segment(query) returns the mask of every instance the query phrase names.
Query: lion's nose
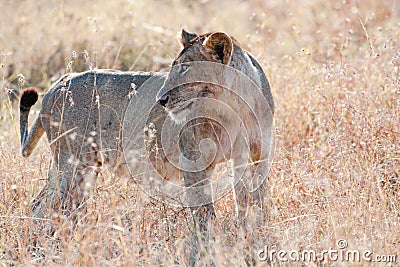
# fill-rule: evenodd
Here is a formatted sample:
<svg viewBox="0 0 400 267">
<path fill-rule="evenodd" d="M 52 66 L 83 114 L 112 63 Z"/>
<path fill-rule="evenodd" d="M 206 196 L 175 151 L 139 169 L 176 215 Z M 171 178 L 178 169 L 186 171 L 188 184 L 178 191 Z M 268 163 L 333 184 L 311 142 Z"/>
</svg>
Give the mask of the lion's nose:
<svg viewBox="0 0 400 267">
<path fill-rule="evenodd" d="M 160 98 L 159 98 L 158 102 L 157 100 L 158 104 L 159 104 L 164 107 L 165 107 L 169 99 L 169 96 L 168 95 L 164 95 Z"/>
</svg>

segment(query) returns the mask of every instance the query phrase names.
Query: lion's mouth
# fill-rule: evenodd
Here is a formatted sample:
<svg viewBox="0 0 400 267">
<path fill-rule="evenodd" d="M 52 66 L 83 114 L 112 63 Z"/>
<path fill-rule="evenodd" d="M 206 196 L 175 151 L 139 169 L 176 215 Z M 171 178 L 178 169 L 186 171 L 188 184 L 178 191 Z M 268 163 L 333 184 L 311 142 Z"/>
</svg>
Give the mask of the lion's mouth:
<svg viewBox="0 0 400 267">
<path fill-rule="evenodd" d="M 193 101 L 183 101 L 185 102 L 180 102 L 173 108 L 168 110 L 170 116 L 176 123 L 180 124 L 185 122 L 187 117 L 188 116 L 190 112 L 189 108 L 193 105 Z"/>
<path fill-rule="evenodd" d="M 176 105 L 176 106 L 169 110 L 171 112 L 169 113 L 177 114 L 185 110 L 186 109 L 191 107 L 193 103 L 193 101 L 189 100 L 187 101 L 181 102 Z"/>
</svg>

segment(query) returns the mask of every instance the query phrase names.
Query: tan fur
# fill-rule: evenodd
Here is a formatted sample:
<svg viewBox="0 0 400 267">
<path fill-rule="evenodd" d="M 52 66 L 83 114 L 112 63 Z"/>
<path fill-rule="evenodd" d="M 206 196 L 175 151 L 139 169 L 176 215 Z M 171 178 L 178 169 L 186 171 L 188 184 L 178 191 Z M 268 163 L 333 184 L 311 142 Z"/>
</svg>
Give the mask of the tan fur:
<svg viewBox="0 0 400 267">
<path fill-rule="evenodd" d="M 200 160 L 211 163 L 203 170 L 183 171 L 190 206 L 202 206 L 195 209 L 201 226 L 205 226 L 208 218 L 215 216 L 210 191 L 199 190 L 199 184 L 207 187 L 216 164 L 232 158 L 236 177 L 244 172 L 250 180 L 242 179 L 236 184 L 234 192 L 237 197 L 237 216 L 242 216 L 251 197 L 258 201 L 266 195 L 262 185 L 254 188 L 254 184 L 260 185 L 252 177 L 262 180 L 267 174 L 271 149 L 270 143 L 274 106 L 268 81 L 260 65 L 249 53 L 242 49 L 236 40 L 224 33 L 219 32 L 200 35 L 182 32 L 183 50 L 173 62 L 173 67 L 185 63 L 198 62 L 213 62 L 238 70 L 247 78 L 231 84 L 232 77 L 225 77 L 224 68 L 215 68 L 209 72 L 200 73 L 199 79 L 220 79 L 219 83 L 237 87 L 236 92 L 230 92 L 219 86 L 194 82 L 183 85 L 177 90 L 169 91 L 169 87 L 177 80 L 185 76 L 185 69 L 173 68 L 157 97 L 158 102 L 163 105 L 173 119 L 179 123 L 185 123 L 187 111 L 204 112 L 210 115 L 209 119 L 199 118 L 185 124 L 180 135 L 180 155 L 172 155 L 176 158 L 182 157 L 181 166 L 185 170 L 198 167 L 189 162 L 198 160 L 199 153 L 204 155 Z M 56 208 L 68 213 L 80 205 L 86 186 L 93 187 L 98 172 L 105 166 L 117 166 L 121 164 L 121 138 L 122 120 L 134 87 L 138 88 L 151 77 L 156 77 L 157 85 L 150 89 L 158 91 L 164 75 L 145 73 L 126 73 L 108 70 L 98 70 L 77 74 L 69 74 L 61 78 L 43 98 L 41 111 L 26 139 L 27 121 L 29 109 L 21 109 L 22 154 L 28 157 L 45 131 L 52 150 L 53 158 L 47 184 L 33 204 L 33 212 L 35 216 L 46 217 Z M 181 170 L 170 167 L 159 135 L 151 139 L 147 130 L 145 134 L 147 139 L 146 146 L 151 161 L 156 170 L 165 178 L 180 177 Z M 203 107 L 190 99 L 204 97 L 228 103 L 233 109 L 231 111 L 212 104 Z M 155 111 L 149 121 L 155 121 L 155 129 L 160 129 L 167 114 L 161 106 Z M 204 145 L 199 152 L 199 145 L 205 137 L 213 141 L 217 148 L 214 160 L 210 157 L 213 146 Z M 260 94 L 261 98 L 251 94 L 247 77 Z M 169 136 L 167 142 L 176 143 L 177 136 Z M 256 129 L 261 127 L 266 130 L 266 134 L 260 134 Z M 243 96 L 246 100 L 246 105 L 240 104 Z M 221 123 L 228 127 L 228 132 L 221 127 Z M 249 195 L 249 188 L 258 189 Z M 242 119 L 244 123 L 237 123 L 238 118 Z M 244 167 L 250 162 L 251 168 Z M 245 131 L 248 136 L 243 138 Z M 261 144 L 266 144 L 263 150 Z M 194 70 L 188 69 L 188 73 Z"/>
<path fill-rule="evenodd" d="M 189 129 L 180 136 L 182 141 L 181 161 L 189 202 L 197 213 L 200 224 L 205 228 L 208 218 L 214 216 L 214 209 L 212 202 L 211 190 L 203 190 L 209 183 L 216 164 L 231 159 L 233 160 L 235 181 L 240 180 L 235 186 L 234 194 L 237 198 L 237 215 L 243 219 L 248 204 L 253 202 L 261 205 L 266 193 L 264 180 L 268 172 L 270 160 L 274 104 L 268 81 L 260 65 L 251 54 L 244 50 L 235 39 L 222 32 L 210 33 L 194 37 L 185 32 L 182 37 L 184 48 L 173 63 L 171 71 L 163 87 L 158 94 L 158 102 L 165 107 L 174 121 L 179 124 L 185 124 L 184 129 Z M 198 166 L 194 163 L 201 153 L 204 159 L 210 158 L 207 153 L 212 153 L 212 148 L 206 147 L 199 151 L 200 142 L 206 139 L 211 140 L 216 144 L 217 150 L 215 157 L 206 168 L 193 171 Z M 203 69 L 201 62 L 213 62 L 221 64 L 215 64 Z M 196 118 L 196 114 L 206 114 L 209 119 Z M 209 83 L 197 82 L 192 77 L 196 77 L 200 81 L 206 81 Z M 224 86 L 235 88 L 227 91 Z M 200 205 L 202 200 L 204 204 L 199 208 L 194 207 Z M 230 132 L 223 132 L 224 126 Z M 224 108 L 223 102 L 230 108 Z M 191 78 L 185 82 L 185 77 Z M 207 102 L 202 101 L 207 97 Z M 198 185 L 204 186 L 199 189 Z M 217 124 L 211 122 L 215 120 Z"/>
<path fill-rule="evenodd" d="M 135 95 L 133 91 L 140 90 L 140 86 L 147 81 L 155 81 L 154 86 L 146 86 L 156 94 L 164 81 L 163 74 L 136 72 L 122 72 L 110 70 L 94 70 L 81 73 L 71 73 L 64 76 L 57 81 L 43 98 L 40 112 L 29 134 L 27 134 L 29 110 L 34 103 L 35 93 L 28 90 L 21 96 L 20 119 L 22 154 L 25 158 L 30 155 L 41 137 L 45 131 L 53 156 L 46 186 L 32 204 L 33 215 L 39 217 L 47 217 L 55 211 L 60 211 L 64 214 L 69 214 L 81 207 L 83 198 L 88 191 L 94 187 L 97 174 L 106 168 L 115 168 L 119 170 L 125 166 L 122 155 L 122 123 L 125 111 L 131 98 Z M 153 147 L 160 142 L 156 139 L 147 144 L 150 159 L 155 167 L 160 172 L 170 173 L 164 166 L 162 148 Z M 152 114 L 153 123 L 161 122 L 166 116 L 161 107 Z"/>
</svg>

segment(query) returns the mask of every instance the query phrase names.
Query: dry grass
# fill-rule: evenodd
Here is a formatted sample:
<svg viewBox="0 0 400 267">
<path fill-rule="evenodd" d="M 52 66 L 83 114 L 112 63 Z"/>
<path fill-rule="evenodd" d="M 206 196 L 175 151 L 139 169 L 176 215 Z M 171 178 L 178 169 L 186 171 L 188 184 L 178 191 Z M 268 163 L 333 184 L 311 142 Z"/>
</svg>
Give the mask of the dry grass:
<svg viewBox="0 0 400 267">
<path fill-rule="evenodd" d="M 7 89 L 30 85 L 38 86 L 45 90 L 59 74 L 68 71 L 67 66 L 78 72 L 91 67 L 143 70 L 166 69 L 179 48 L 174 35 L 182 27 L 199 32 L 222 30 L 234 36 L 258 58 L 270 79 L 276 103 L 276 130 L 277 144 L 274 162 L 269 177 L 269 216 L 253 249 L 262 248 L 266 245 L 288 250 L 313 249 L 317 251 L 335 248 L 337 239 L 347 239 L 350 249 L 371 250 L 377 254 L 396 254 L 400 263 L 400 122 L 400 4 L 396 1 L 299 1 L 146 1 L 104 1 L 100 2 L 60 1 L 6 1 L 1 3 L 0 70 L 0 262 L 4 265 L 149 265 L 171 265 L 184 262 L 187 237 L 192 225 L 187 211 L 171 209 L 146 197 L 132 182 L 105 171 L 100 177 L 95 194 L 88 204 L 88 214 L 73 232 L 66 221 L 55 222 L 59 231 L 52 238 L 34 229 L 38 221 L 29 217 L 29 203 L 44 184 L 50 158 L 47 140 L 43 137 L 31 158 L 25 159 L 20 156 L 18 107 L 7 99 Z M 245 264 L 245 239 L 230 227 L 229 218 L 232 214 L 232 204 L 223 199 L 218 205 L 218 219 L 212 233 L 216 238 L 211 256 L 217 266 Z M 41 251 L 29 249 L 34 235 L 40 241 Z M 73 50 L 79 56 L 74 59 Z"/>
</svg>

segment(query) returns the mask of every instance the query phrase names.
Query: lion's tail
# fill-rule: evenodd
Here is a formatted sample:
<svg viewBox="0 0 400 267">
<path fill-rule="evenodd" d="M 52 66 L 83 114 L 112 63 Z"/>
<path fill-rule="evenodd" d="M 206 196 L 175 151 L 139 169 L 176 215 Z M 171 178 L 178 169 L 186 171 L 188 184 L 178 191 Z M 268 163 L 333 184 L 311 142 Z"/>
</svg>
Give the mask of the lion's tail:
<svg viewBox="0 0 400 267">
<path fill-rule="evenodd" d="M 22 93 L 20 100 L 20 133 L 21 137 L 22 155 L 27 158 L 31 153 L 35 147 L 40 138 L 44 134 L 44 129 L 39 115 L 31 129 L 30 133 L 28 135 L 28 122 L 29 112 L 32 106 L 37 102 L 38 98 L 38 93 L 36 89 L 31 87 L 32 88 L 26 88 Z"/>
</svg>

